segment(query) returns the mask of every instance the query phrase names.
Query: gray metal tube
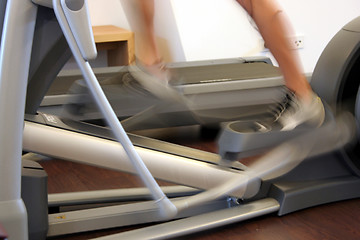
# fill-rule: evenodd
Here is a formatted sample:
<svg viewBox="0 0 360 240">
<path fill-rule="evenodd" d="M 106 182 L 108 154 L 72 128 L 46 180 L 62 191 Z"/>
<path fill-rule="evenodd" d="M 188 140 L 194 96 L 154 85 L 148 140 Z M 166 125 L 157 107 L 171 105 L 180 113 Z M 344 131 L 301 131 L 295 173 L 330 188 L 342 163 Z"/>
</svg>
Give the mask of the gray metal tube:
<svg viewBox="0 0 360 240">
<path fill-rule="evenodd" d="M 6 201 L 20 198 L 21 157 L 22 149 L 22 140 L 24 112 L 26 89 L 33 34 L 34 30 L 37 9 L 30 1 L 16 0 L 14 1 L 9 1 L 6 12 L 0 52 L 0 144 L 0 201 Z"/>
<path fill-rule="evenodd" d="M 29 67 L 30 58 L 37 8 L 31 1 L 17 0 L 7 1 L 7 3 L 0 48 L 0 150 L 0 220 L 8 233 L 12 239 L 27 239 L 27 216 L 25 207 L 21 198 L 21 168 L 22 140 L 24 117 L 25 98 Z"/>
</svg>

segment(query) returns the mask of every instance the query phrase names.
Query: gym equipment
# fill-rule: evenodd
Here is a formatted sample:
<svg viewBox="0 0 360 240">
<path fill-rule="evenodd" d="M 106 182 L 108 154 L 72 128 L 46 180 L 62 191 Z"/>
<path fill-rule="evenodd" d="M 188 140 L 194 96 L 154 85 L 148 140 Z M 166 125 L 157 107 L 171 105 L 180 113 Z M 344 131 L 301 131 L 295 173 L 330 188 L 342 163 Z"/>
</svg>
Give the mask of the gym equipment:
<svg viewBox="0 0 360 240">
<path fill-rule="evenodd" d="M 147 124 L 151 127 L 158 125 L 172 126 L 197 123 L 200 121 L 205 124 L 209 124 L 227 120 L 234 120 L 247 115 L 252 116 L 266 111 L 271 103 L 273 104 L 280 100 L 283 96 L 282 86 L 283 80 L 277 68 L 273 67 L 269 59 L 261 57 L 230 59 L 211 61 L 203 61 L 188 63 L 176 63 L 168 65 L 177 72 L 179 81 L 173 83 L 187 98 L 191 99 L 191 109 L 196 112 L 196 117 L 190 113 L 188 107 L 183 104 L 173 104 L 169 107 L 150 95 L 136 85 L 128 73 L 127 67 L 114 67 L 95 69 L 94 73 L 98 78 L 105 93 L 119 118 L 124 119 L 150 108 L 157 114 L 151 118 L 138 124 L 132 124 L 131 128 L 145 128 Z M 28 89 L 26 101 L 26 113 L 35 114 L 39 108 L 43 112 L 76 120 L 90 120 L 102 118 L 101 114 L 89 93 L 85 83 L 81 81 L 74 85 L 77 94 L 67 94 L 67 90 L 75 80 L 83 78 L 80 71 L 60 71 L 71 55 L 68 45 L 63 36 L 54 14 L 46 9 L 39 8 L 35 30 Z M 75 110 L 63 111 L 59 104 L 70 103 Z M 126 129 L 130 128 L 128 121 L 124 124 Z M 254 90 L 258 94 L 255 99 Z M 54 81 L 59 72 L 60 76 Z"/>
<path fill-rule="evenodd" d="M 0 120 L 1 124 L 0 131 L 0 200 L 0 221 L 11 238 L 18 239 L 27 239 L 28 233 L 27 213 L 23 201 L 20 196 L 21 182 L 21 152 L 23 124 L 23 119 L 26 89 L 31 50 L 30 48 L 23 49 L 18 54 L 14 54 L 14 50 L 21 46 L 26 46 L 31 43 L 35 24 L 29 20 L 36 17 L 36 9 L 30 1 L 1 1 L 0 6 L 3 25 L 1 38 L 0 63 Z M 19 69 L 24 69 L 24 71 L 19 71 Z"/>
<path fill-rule="evenodd" d="M 115 68 L 101 69 L 102 73 L 98 73 L 101 85 L 119 119 L 125 120 L 122 123 L 127 130 L 200 124 L 209 125 L 246 117 L 264 117 L 264 113 L 269 110 L 270 105 L 274 105 L 284 97 L 283 80 L 277 68 L 272 65 L 269 59 L 262 57 L 199 61 L 169 64 L 169 69 L 175 73 L 176 77 L 172 84 L 189 102 L 174 102 L 169 106 L 153 96 L 145 90 L 131 77 L 126 66 L 118 68 L 118 72 L 111 77 L 105 78 L 100 77 L 109 75 L 109 71 L 113 72 Z M 57 95 L 46 96 L 42 104 L 41 111 L 75 120 L 90 121 L 102 117 L 93 102 L 85 82 L 80 80 L 75 82 L 70 89 L 71 94 L 67 96 L 64 107 L 57 111 L 52 107 Z M 70 76 L 58 78 L 57 82 L 70 78 Z M 67 95 L 60 95 L 60 100 Z M 49 91 L 58 92 L 54 88 Z"/>
<path fill-rule="evenodd" d="M 172 151 L 158 150 L 148 147 L 141 137 L 135 136 L 144 144 L 136 147 L 136 151 L 149 169 L 151 173 L 148 180 L 152 182 L 151 175 L 183 185 L 193 186 L 197 189 L 176 189 L 176 195 L 183 192 L 192 196 L 168 201 L 164 194 L 168 189 L 160 189 L 153 185 L 149 186 L 150 190 L 156 189 L 155 197 L 158 201 L 116 206 L 49 215 L 49 230 L 41 233 L 43 237 L 47 234 L 50 236 L 105 227 L 111 227 L 147 221 L 163 221 L 170 218 L 187 216 L 188 207 L 202 205 L 195 210 L 202 212 L 214 211 L 167 223 L 125 233 L 113 237 L 117 239 L 121 237 L 128 239 L 173 237 L 227 224 L 276 211 L 280 215 L 322 203 L 351 198 L 360 196 L 353 190 L 359 188 L 358 160 L 342 153 L 348 148 L 353 149 L 351 145 L 323 155 L 317 155 L 305 161 L 294 156 L 287 163 L 286 158 L 292 151 L 282 152 L 285 148 L 283 144 L 269 152 L 269 156 L 284 157 L 285 167 L 271 172 L 255 173 L 240 164 L 230 162 L 231 168 L 223 166 L 226 160 L 217 155 L 180 147 L 183 153 L 179 153 L 176 145 L 155 141 L 155 145 L 172 149 Z M 53 6 L 74 54 L 86 78 L 94 79 L 86 59 L 94 55 L 93 51 L 88 52 L 78 40 L 72 41 L 71 34 L 77 31 L 68 31 L 66 23 L 73 23 L 65 13 L 71 14 L 71 10 L 81 10 L 85 5 L 78 5 L 71 1 L 59 1 L 33 0 L 35 4 L 18 0 L 7 1 L 7 9 L 1 47 L 1 58 L 0 119 L 3 125 L 0 136 L 2 141 L 11 134 L 15 133 L 11 148 L 1 146 L 1 167 L 7 167 L 4 175 L 0 174 L 1 210 L 0 219 L 11 237 L 26 239 L 27 232 L 26 215 L 19 193 L 20 167 L 20 147 L 22 136 L 24 99 L 16 94 L 21 91 L 24 93 L 27 79 L 27 71 L 11 71 L 11 65 L 22 64 L 21 69 L 36 69 L 29 72 L 41 73 L 37 68 L 46 61 L 36 66 L 30 67 L 30 47 L 26 43 L 32 42 L 35 25 L 29 26 L 28 22 L 35 23 L 36 12 L 46 11 Z M 129 172 L 135 172 L 125 150 L 115 141 L 120 135 L 109 135 L 109 130 L 105 128 L 58 118 L 49 114 L 36 114 L 36 110 L 25 123 L 23 137 L 23 146 L 25 150 L 42 154 Z M 334 80 L 342 91 L 342 81 L 348 82 L 348 72 L 357 73 L 352 68 L 358 60 L 359 52 L 359 18 L 351 24 L 351 31 L 341 30 L 352 33 L 348 38 L 357 39 L 357 45 L 346 45 L 352 54 L 340 60 L 339 79 Z M 79 200 L 68 199 L 73 194 L 57 196 L 49 196 L 50 203 L 55 205 L 59 202 L 93 201 L 96 196 L 88 197 L 75 195 Z M 328 108 L 324 128 L 316 129 L 321 133 L 329 133 L 326 127 L 332 124 L 332 115 Z M 44 78 L 55 78 L 54 73 L 61 67 L 55 64 Z M 326 173 L 317 171 L 325 162 L 329 169 Z M 232 156 L 225 147 L 221 147 L 223 156 Z M 133 199 L 118 193 L 110 193 L 118 198 Z M 151 195 L 141 190 L 133 195 L 138 196 Z M 17 104 L 15 108 L 6 106 L 5 101 Z M 350 136 L 346 133 L 344 138 L 340 132 L 340 138 L 346 142 Z M 17 211 L 8 211 L 9 201 Z M 303 170 L 309 172 L 309 168 L 312 174 L 304 178 Z M 322 81 L 322 77 L 318 80 L 314 78 L 320 70 L 316 70 L 312 81 Z M 347 130 L 346 124 L 341 124 L 342 129 Z M 352 65 L 347 65 L 349 58 L 352 59 Z M 50 55 L 44 55 L 37 59 L 44 59 Z M 118 125 L 114 122 L 111 126 L 116 129 Z M 262 169 L 259 164 L 252 169 Z M 92 83 L 96 86 L 90 89 L 97 91 L 96 83 Z M 210 190 L 198 193 L 198 189 Z M 347 68 L 347 72 L 344 76 L 342 70 Z M 310 196 L 310 202 L 303 201 Z M 34 170 L 42 170 L 33 165 Z M 14 55 L 14 49 L 20 53 Z M 121 221 L 126 215 L 126 222 Z M 181 214 L 175 216 L 176 210 Z M 65 46 L 64 39 L 59 37 Z M 141 167 L 140 172 L 147 170 Z M 26 10 L 19 12 L 19 8 Z M 245 201 L 240 204 L 239 199 Z M 8 48 L 12 49 L 11 55 Z M 282 132 L 287 135 L 292 133 Z M 283 176 L 286 171 L 291 171 Z"/>
</svg>

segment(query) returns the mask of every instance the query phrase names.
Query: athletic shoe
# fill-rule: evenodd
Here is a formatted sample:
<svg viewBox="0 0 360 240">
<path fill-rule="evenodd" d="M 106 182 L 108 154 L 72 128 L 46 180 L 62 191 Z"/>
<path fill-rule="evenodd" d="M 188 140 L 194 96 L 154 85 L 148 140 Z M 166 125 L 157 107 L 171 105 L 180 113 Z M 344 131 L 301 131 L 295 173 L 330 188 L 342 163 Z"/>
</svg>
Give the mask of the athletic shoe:
<svg viewBox="0 0 360 240">
<path fill-rule="evenodd" d="M 325 116 L 325 112 L 324 107 L 320 98 L 312 91 L 311 101 L 309 102 L 300 99 L 293 93 L 288 93 L 285 102 L 281 104 L 280 111 L 278 115 L 276 120 L 281 126 L 283 131 L 288 131 L 292 130 L 298 126 L 302 124 L 306 124 L 310 126 L 317 127 L 321 126 L 324 120 Z"/>
<path fill-rule="evenodd" d="M 181 101 L 182 97 L 179 92 L 174 89 L 169 83 L 171 76 L 170 72 L 163 62 L 160 62 L 156 64 L 150 65 L 146 65 L 137 60 L 135 65 L 129 65 L 129 71 L 132 77 L 142 85 L 142 87 L 158 98 L 168 101 Z"/>
</svg>

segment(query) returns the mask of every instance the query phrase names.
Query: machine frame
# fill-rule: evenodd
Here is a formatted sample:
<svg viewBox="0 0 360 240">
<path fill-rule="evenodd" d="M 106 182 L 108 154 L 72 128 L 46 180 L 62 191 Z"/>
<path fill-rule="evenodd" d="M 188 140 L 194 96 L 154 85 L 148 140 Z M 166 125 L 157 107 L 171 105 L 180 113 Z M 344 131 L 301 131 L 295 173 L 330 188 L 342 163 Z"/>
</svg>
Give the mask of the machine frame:
<svg viewBox="0 0 360 240">
<path fill-rule="evenodd" d="M 162 152 L 142 146 L 134 148 L 118 121 L 101 89 L 87 60 L 97 55 L 93 43 L 89 42 L 91 32 L 88 21 L 80 21 L 86 19 L 86 2 L 80 5 L 72 1 L 60 0 L 35 0 L 31 1 L 11 0 L 0 4 L 2 11 L 6 6 L 1 42 L 0 77 L 0 137 L 0 220 L 11 237 L 15 239 L 27 239 L 29 231 L 26 208 L 20 195 L 21 183 L 21 153 L 23 149 L 51 156 L 139 174 L 155 201 L 142 203 L 140 211 L 137 203 L 129 208 L 134 210 L 131 219 L 136 223 L 139 215 L 147 214 L 148 221 L 162 221 L 176 217 L 185 217 L 177 214 L 186 212 L 187 208 L 199 206 L 205 210 L 221 209 L 210 213 L 196 212 L 196 216 L 175 222 L 165 223 L 167 227 L 159 225 L 113 236 L 102 238 L 104 239 L 124 237 L 138 239 L 142 237 L 157 239 L 173 237 L 195 232 L 274 212 L 280 215 L 322 203 L 358 197 L 360 193 L 352 191 L 360 187 L 358 160 L 343 154 L 345 150 L 331 151 L 323 155 L 316 155 L 304 161 L 290 152 L 287 144 L 281 144 L 266 155 L 284 159 L 284 165 L 271 172 L 249 172 L 245 167 L 230 163 L 228 167 L 224 167 L 224 159 L 216 155 L 206 153 L 204 158 L 217 159 L 213 162 L 196 160 L 192 157 Z M 67 41 L 91 90 L 111 128 L 114 135 L 100 138 L 85 132 L 73 131 L 60 126 L 63 122 L 53 116 L 44 114 L 24 123 L 25 98 L 31 60 L 31 55 L 38 5 L 54 9 Z M 122 224 L 120 220 L 126 216 L 129 205 L 104 208 L 100 210 L 79 211 L 74 213 L 66 213 L 69 218 L 62 218 L 65 213 L 53 214 L 48 233 L 38 233 L 43 237 L 101 228 L 118 226 Z M 206 191 L 191 190 L 190 197 L 169 200 L 166 189 L 161 189 L 154 180 L 153 176 Z M 319 168 L 325 161 L 330 170 L 314 176 L 309 176 L 304 179 L 303 172 Z M 346 56 L 357 61 L 359 54 L 359 43 L 352 49 L 355 54 Z M 354 34 L 360 34 L 356 24 L 349 27 Z M 228 196 L 235 197 L 233 204 L 224 206 L 224 202 L 228 203 Z M 341 75 L 334 83 L 337 87 L 343 80 Z M 226 157 L 227 146 L 223 146 L 221 151 Z M 245 200 L 244 204 L 238 204 L 236 198 Z M 114 212 L 119 211 L 117 215 L 103 216 Z M 179 189 L 180 194 L 190 190 Z M 77 31 L 79 27 L 90 31 Z M 101 215 L 102 221 L 93 219 Z M 320 75 L 314 83 L 321 82 Z M 329 91 L 340 90 L 344 88 L 339 87 Z M 177 171 L 187 167 L 187 171 Z M 212 205 L 206 209 L 205 203 Z M 100 163 L 98 159 L 106 159 Z M 79 217 L 83 220 L 80 224 Z"/>
</svg>

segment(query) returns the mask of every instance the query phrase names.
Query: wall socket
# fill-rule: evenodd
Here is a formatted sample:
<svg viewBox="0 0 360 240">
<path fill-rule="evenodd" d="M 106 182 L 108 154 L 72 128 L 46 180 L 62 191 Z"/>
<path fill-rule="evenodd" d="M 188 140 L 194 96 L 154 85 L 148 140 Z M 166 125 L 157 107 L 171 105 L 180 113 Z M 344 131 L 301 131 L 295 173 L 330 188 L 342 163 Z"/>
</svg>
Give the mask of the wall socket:
<svg viewBox="0 0 360 240">
<path fill-rule="evenodd" d="M 304 36 L 302 35 L 298 35 L 296 36 L 291 38 L 291 42 L 292 42 L 294 50 L 295 49 L 303 49 L 304 47 Z"/>
<path fill-rule="evenodd" d="M 303 49 L 305 45 L 305 41 L 303 40 L 305 39 L 304 35 L 297 35 L 293 37 L 289 37 L 290 41 L 292 45 L 292 49 L 296 50 L 297 49 Z M 268 52 L 269 50 L 266 46 L 263 39 L 260 39 L 260 44 L 264 45 L 263 46 L 263 52 Z"/>
</svg>

